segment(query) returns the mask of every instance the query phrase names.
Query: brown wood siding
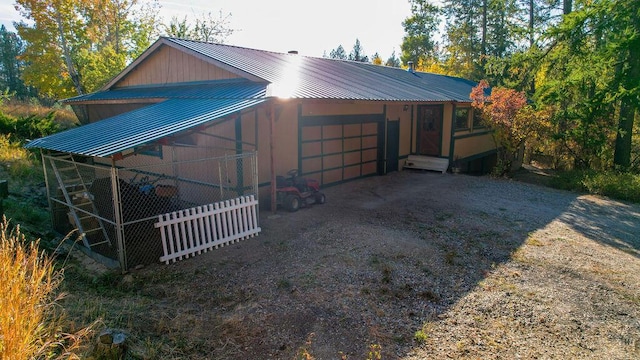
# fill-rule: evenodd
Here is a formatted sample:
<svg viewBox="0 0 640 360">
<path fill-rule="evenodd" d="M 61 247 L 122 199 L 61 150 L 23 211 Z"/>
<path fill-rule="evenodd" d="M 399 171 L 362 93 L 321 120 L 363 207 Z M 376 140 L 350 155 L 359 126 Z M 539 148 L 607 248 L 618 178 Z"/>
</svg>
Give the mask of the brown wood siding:
<svg viewBox="0 0 640 360">
<path fill-rule="evenodd" d="M 257 109 L 254 108 L 253 110 L 243 113 L 241 119 L 242 150 L 245 151 L 256 151 L 258 144 L 258 131 L 257 124 L 258 118 L 257 113 Z"/>
<path fill-rule="evenodd" d="M 148 57 L 114 85 L 114 88 L 139 85 L 176 83 L 187 82 L 239 78 L 239 76 L 196 57 L 179 50 L 166 46 L 161 46 L 157 51 Z"/>
<path fill-rule="evenodd" d="M 100 104 L 78 105 L 81 106 L 86 106 L 89 123 L 95 122 L 118 115 L 142 108 L 146 106 L 153 105 L 149 103 L 131 103 L 129 104 Z"/>
</svg>

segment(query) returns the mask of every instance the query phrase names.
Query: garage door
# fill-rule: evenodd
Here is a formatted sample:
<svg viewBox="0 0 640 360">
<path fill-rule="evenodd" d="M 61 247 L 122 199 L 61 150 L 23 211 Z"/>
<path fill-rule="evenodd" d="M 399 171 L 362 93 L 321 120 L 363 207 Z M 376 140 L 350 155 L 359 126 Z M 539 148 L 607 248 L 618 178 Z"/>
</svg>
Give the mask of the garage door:
<svg viewBox="0 0 640 360">
<path fill-rule="evenodd" d="M 383 154 L 384 128 L 384 115 L 347 115 L 345 116 L 318 116 L 302 117 L 300 123 L 299 139 L 300 149 L 299 167 L 303 175 L 315 178 L 323 185 L 331 184 L 366 176 L 380 174 Z"/>
</svg>

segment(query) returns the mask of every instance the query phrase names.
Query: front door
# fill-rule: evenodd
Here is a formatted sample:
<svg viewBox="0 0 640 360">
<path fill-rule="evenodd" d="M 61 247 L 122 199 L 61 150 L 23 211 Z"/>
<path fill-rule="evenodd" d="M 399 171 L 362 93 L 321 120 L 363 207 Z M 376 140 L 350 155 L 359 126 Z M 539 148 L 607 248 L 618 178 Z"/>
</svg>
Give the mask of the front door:
<svg viewBox="0 0 640 360">
<path fill-rule="evenodd" d="M 443 117 L 443 105 L 424 105 L 418 107 L 418 139 L 417 150 L 419 155 L 434 156 L 440 156 L 441 152 L 442 129 Z"/>
</svg>

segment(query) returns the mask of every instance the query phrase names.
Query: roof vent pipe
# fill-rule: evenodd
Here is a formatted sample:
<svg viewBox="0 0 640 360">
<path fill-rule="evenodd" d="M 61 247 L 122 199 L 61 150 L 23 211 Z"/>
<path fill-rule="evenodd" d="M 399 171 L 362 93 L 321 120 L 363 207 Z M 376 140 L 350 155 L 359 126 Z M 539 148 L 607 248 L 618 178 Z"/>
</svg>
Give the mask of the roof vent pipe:
<svg viewBox="0 0 640 360">
<path fill-rule="evenodd" d="M 298 52 L 297 50 L 291 50 L 287 52 L 290 54 L 296 54 L 297 56 Z"/>
<path fill-rule="evenodd" d="M 407 63 L 408 65 L 408 69 L 406 70 L 412 73 L 415 73 L 414 64 L 414 62 L 412 61 L 408 61 Z"/>
</svg>

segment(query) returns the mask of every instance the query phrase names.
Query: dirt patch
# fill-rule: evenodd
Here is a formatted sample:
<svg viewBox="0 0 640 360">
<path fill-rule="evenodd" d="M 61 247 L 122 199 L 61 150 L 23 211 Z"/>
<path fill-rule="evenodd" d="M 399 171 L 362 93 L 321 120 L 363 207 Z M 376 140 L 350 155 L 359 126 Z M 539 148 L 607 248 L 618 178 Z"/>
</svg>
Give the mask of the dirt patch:
<svg viewBox="0 0 640 360">
<path fill-rule="evenodd" d="M 158 265 L 133 272 L 134 292 L 126 300 L 133 303 L 125 314 L 106 314 L 105 324 L 125 327 L 138 342 L 133 349 L 148 358 L 231 359 L 290 359 L 311 356 L 317 359 L 362 359 L 379 355 L 384 359 L 499 358 L 589 358 L 628 359 L 640 357 L 640 207 L 597 197 L 578 195 L 520 182 L 459 175 L 413 172 L 405 172 L 355 181 L 326 189 L 328 203 L 273 217 L 269 212 L 261 213 L 262 235 L 170 266 Z"/>
</svg>

